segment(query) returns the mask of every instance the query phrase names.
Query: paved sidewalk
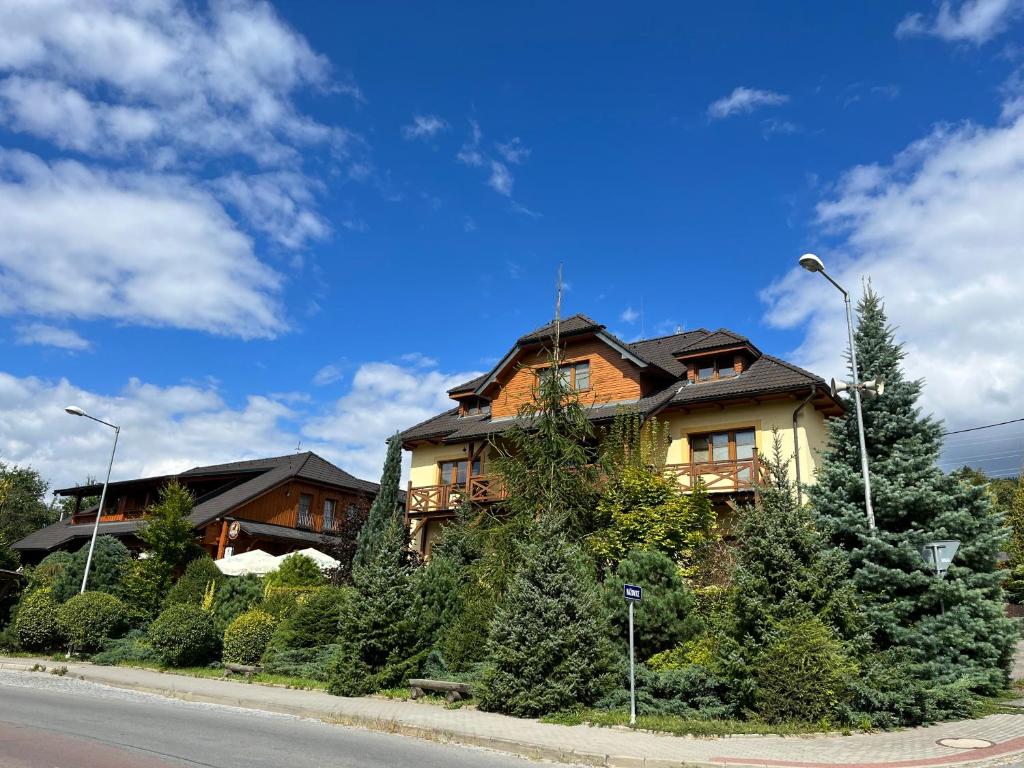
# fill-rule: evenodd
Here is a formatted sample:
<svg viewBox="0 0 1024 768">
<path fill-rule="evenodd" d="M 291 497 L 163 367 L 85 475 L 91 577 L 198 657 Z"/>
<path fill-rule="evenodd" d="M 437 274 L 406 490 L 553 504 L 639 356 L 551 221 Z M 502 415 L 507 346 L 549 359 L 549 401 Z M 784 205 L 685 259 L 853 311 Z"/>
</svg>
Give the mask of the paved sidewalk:
<svg viewBox="0 0 1024 768">
<path fill-rule="evenodd" d="M 67 663 L 68 674 L 94 683 L 156 693 L 185 700 L 223 704 L 309 717 L 424 738 L 486 747 L 527 757 L 600 766 L 658 768 L 670 766 L 783 766 L 790 768 L 841 766 L 848 768 L 957 766 L 981 763 L 1009 765 L 1017 754 L 1024 760 L 1024 714 L 1006 714 L 891 733 L 803 737 L 741 736 L 713 739 L 671 736 L 611 728 L 547 724 L 468 709 L 449 710 L 433 704 L 377 698 L 340 698 L 320 692 L 296 690 L 215 679 L 195 678 L 134 668 L 96 666 L 86 663 Z M 46 660 L 0 657 L 0 669 L 28 671 L 36 661 L 50 669 L 63 664 Z M 950 739 L 974 739 L 975 748 L 946 746 L 938 742 Z"/>
</svg>

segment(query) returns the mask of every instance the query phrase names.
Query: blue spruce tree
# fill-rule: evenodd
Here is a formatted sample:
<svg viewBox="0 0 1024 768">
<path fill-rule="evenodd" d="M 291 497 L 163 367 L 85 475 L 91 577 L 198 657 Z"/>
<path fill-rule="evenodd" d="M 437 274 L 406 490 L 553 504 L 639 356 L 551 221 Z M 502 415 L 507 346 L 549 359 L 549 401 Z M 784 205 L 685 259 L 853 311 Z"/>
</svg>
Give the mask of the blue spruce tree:
<svg viewBox="0 0 1024 768">
<path fill-rule="evenodd" d="M 876 529 L 870 532 L 867 525 L 855 413 L 851 403 L 844 417 L 831 421 L 829 445 L 810 497 L 821 528 L 829 543 L 848 559 L 850 574 L 877 656 L 898 667 L 901 678 L 919 691 L 912 715 L 900 720 L 926 720 L 951 715 L 956 706 L 942 703 L 954 694 L 990 694 L 1005 687 L 1016 631 L 1003 612 L 1003 593 L 995 561 L 1004 544 L 1005 531 L 984 490 L 945 474 L 936 466 L 942 445 L 942 425 L 917 406 L 923 382 L 906 379 L 902 369 L 903 351 L 888 323 L 882 301 L 869 285 L 857 309 L 860 322 L 855 337 L 861 379 L 885 378 L 884 395 L 865 397 L 863 406 Z M 927 541 L 958 539 L 962 545 L 944 580 L 937 577 L 924 561 L 920 549 Z M 878 706 L 896 709 L 891 698 L 868 693 Z M 865 681 L 872 665 L 865 665 Z"/>
</svg>

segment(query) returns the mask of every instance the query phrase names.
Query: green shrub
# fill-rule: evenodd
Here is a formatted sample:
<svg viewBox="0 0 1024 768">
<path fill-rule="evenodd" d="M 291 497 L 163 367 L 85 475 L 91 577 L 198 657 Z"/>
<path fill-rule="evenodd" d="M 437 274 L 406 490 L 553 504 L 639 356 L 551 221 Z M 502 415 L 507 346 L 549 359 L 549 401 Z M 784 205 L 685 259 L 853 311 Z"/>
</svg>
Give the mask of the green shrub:
<svg viewBox="0 0 1024 768">
<path fill-rule="evenodd" d="M 705 667 L 693 664 L 657 671 L 642 663 L 636 665 L 635 674 L 637 713 L 641 715 L 673 715 L 689 719 L 714 719 L 731 718 L 737 716 L 737 708 L 729 701 L 728 686 Z M 600 708 L 620 710 L 629 707 L 629 673 L 628 660 L 623 660 L 618 667 L 618 687 L 599 701 L 596 706 Z"/>
<path fill-rule="evenodd" d="M 72 553 L 62 550 L 57 550 L 44 557 L 36 567 L 27 570 L 29 579 L 26 591 L 34 591 L 42 589 L 52 588 L 64 570 L 68 568 L 73 558 Z"/>
<path fill-rule="evenodd" d="M 100 649 L 107 638 L 118 637 L 126 627 L 127 608 L 121 600 L 108 593 L 88 591 L 74 596 L 57 609 L 57 621 L 62 635 L 71 645 L 73 650 L 84 653 L 91 653 Z"/>
<path fill-rule="evenodd" d="M 263 597 L 256 606 L 261 610 L 274 616 L 278 621 L 282 621 L 291 615 L 306 599 L 319 590 L 319 588 L 307 586 L 301 587 L 293 587 L 275 586 L 268 584 L 264 591 Z"/>
<path fill-rule="evenodd" d="M 856 664 L 851 661 L 842 642 L 837 638 L 835 632 L 816 617 L 785 619 L 774 626 L 767 644 L 757 656 L 757 685 L 755 700 L 758 712 L 767 723 L 778 723 L 789 721 L 816 723 L 823 720 L 836 720 L 845 709 L 850 693 L 850 685 L 858 672 Z"/>
<path fill-rule="evenodd" d="M 24 595 L 19 605 L 16 620 L 17 639 L 20 646 L 27 650 L 48 650 L 57 646 L 61 639 L 57 616 L 58 603 L 54 599 L 49 589 L 40 589 Z"/>
<path fill-rule="evenodd" d="M 264 591 L 263 579 L 254 573 L 241 576 L 226 577 L 220 584 L 216 591 L 211 613 L 218 628 L 219 634 L 223 634 L 224 629 L 238 616 L 253 607 L 262 599 Z"/>
<path fill-rule="evenodd" d="M 198 606 L 202 604 L 210 584 L 214 584 L 216 589 L 225 578 L 220 570 L 207 554 L 190 562 L 182 575 L 166 596 L 166 605 L 171 605 L 179 603 L 187 603 Z"/>
<path fill-rule="evenodd" d="M 96 538 L 87 585 L 87 591 L 116 595 L 132 563 L 130 551 L 117 539 L 107 534 Z M 54 573 L 52 590 L 54 599 L 62 603 L 67 601 L 79 593 L 89 550 L 88 541 L 67 560 L 65 565 Z"/>
<path fill-rule="evenodd" d="M 340 647 L 337 643 L 318 646 L 283 650 L 268 649 L 263 656 L 262 663 L 264 672 L 292 677 L 298 677 L 321 681 L 328 681 L 330 660 L 338 653 Z"/>
<path fill-rule="evenodd" d="M 351 599 L 353 590 L 348 587 L 324 587 L 310 594 L 278 625 L 269 647 L 275 651 L 279 651 L 328 645 L 336 641 L 339 633 L 339 622 L 344 604 Z"/>
<path fill-rule="evenodd" d="M 277 625 L 277 619 L 272 615 L 262 610 L 254 609 L 241 614 L 229 625 L 224 634 L 223 651 L 224 661 L 238 664 L 253 665 L 259 664 Z"/>
<path fill-rule="evenodd" d="M 148 635 L 150 643 L 159 654 L 162 662 L 168 666 L 174 667 L 193 666 L 205 664 L 216 656 L 219 644 L 219 639 L 213 618 L 199 606 L 188 603 L 179 603 L 166 608 L 149 627 Z"/>
<path fill-rule="evenodd" d="M 694 612 L 694 600 L 691 592 L 681 579 L 677 565 L 666 555 L 658 551 L 646 550 L 633 550 L 620 561 L 615 571 L 605 579 L 603 594 L 605 606 L 624 652 L 628 652 L 628 603 L 623 597 L 623 583 L 643 586 L 643 600 L 634 606 L 634 640 L 637 660 L 647 660 L 656 653 L 670 649 L 694 636 L 700 627 Z"/>
<path fill-rule="evenodd" d="M 319 586 L 325 583 L 325 579 L 316 561 L 305 555 L 298 553 L 293 553 L 282 560 L 278 568 L 266 576 L 267 585 L 283 587 L 304 587 Z"/>
<path fill-rule="evenodd" d="M 158 651 L 151 645 L 145 632 L 135 628 L 122 638 L 112 639 L 105 642 L 101 651 L 90 657 L 92 663 L 102 665 L 113 665 L 139 663 L 152 663 L 161 661 L 161 657 Z"/>
<path fill-rule="evenodd" d="M 171 568 L 165 563 L 157 558 L 149 558 L 134 560 L 129 567 L 120 587 L 118 596 L 128 607 L 130 624 L 134 626 L 140 626 L 149 622 L 157 615 L 171 585 Z"/>
</svg>

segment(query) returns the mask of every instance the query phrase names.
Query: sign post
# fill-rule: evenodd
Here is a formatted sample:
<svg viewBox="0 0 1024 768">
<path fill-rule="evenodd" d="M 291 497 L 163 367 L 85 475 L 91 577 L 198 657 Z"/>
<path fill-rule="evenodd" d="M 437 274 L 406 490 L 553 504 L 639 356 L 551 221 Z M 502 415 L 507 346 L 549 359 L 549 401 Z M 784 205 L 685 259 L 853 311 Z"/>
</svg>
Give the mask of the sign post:
<svg viewBox="0 0 1024 768">
<path fill-rule="evenodd" d="M 628 603 L 629 631 L 630 699 L 630 725 L 635 725 L 636 721 L 635 676 L 634 643 L 634 603 L 642 600 L 642 587 L 633 585 L 624 584 L 624 597 Z"/>
</svg>

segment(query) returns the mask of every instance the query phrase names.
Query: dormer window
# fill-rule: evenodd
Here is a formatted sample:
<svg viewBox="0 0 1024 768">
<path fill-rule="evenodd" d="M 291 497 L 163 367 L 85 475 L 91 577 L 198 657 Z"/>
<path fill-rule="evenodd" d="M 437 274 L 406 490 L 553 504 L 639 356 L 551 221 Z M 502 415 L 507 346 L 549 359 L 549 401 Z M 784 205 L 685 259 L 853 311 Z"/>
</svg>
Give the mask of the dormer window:
<svg viewBox="0 0 1024 768">
<path fill-rule="evenodd" d="M 725 357 L 711 358 L 690 363 L 691 371 L 691 381 L 704 382 L 734 377 L 742 370 L 742 362 L 737 366 L 738 356 L 730 356 Z"/>
<path fill-rule="evenodd" d="M 460 402 L 459 411 L 459 416 L 466 416 L 479 415 L 485 412 L 488 405 L 488 401 L 482 398 L 476 397 L 467 397 Z"/>
</svg>

